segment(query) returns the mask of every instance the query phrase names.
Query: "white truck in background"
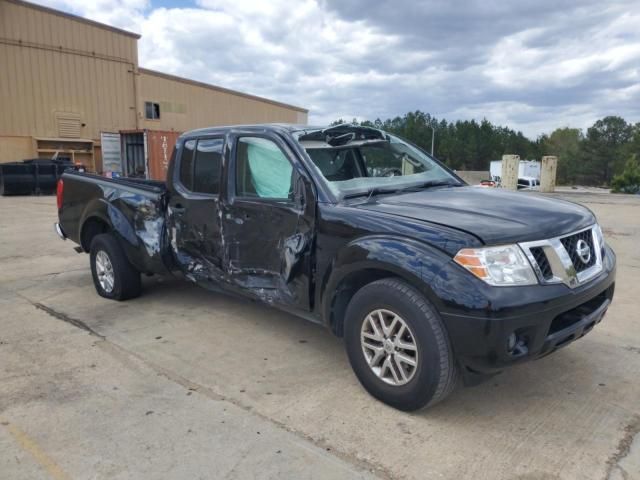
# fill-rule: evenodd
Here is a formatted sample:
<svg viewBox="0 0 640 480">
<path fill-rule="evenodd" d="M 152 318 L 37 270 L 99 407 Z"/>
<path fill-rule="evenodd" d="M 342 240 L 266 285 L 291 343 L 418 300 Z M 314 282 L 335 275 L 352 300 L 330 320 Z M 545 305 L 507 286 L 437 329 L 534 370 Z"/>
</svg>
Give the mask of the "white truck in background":
<svg viewBox="0 0 640 480">
<path fill-rule="evenodd" d="M 519 189 L 526 188 L 524 185 L 524 179 L 532 187 L 539 185 L 541 166 L 541 162 L 534 160 L 522 160 L 519 162 L 518 175 L 518 185 Z M 492 180 L 498 183 L 501 183 L 502 168 L 502 160 L 494 160 L 490 162 L 490 172 Z"/>
</svg>

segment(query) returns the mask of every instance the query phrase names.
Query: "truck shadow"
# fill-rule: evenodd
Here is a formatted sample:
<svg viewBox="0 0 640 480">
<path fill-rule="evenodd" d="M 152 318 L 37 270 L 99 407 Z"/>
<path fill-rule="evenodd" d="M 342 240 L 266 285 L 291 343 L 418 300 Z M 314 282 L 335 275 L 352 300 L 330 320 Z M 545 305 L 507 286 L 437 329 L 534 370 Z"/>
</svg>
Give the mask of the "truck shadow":
<svg viewBox="0 0 640 480">
<path fill-rule="evenodd" d="M 219 335 L 212 332 L 224 332 L 225 342 L 246 344 L 248 348 L 240 352 L 224 351 L 230 365 L 259 368 L 263 358 L 274 359 L 259 380 L 273 391 L 283 390 L 296 397 L 296 390 L 313 385 L 340 384 L 343 394 L 363 395 L 363 390 L 352 372 L 344 351 L 342 340 L 335 337 L 323 327 L 261 304 L 207 291 L 178 279 L 166 278 L 160 280 L 146 279 L 144 296 L 135 301 L 142 306 L 164 311 L 169 317 L 181 311 L 181 335 L 199 344 L 195 349 L 202 351 L 219 349 Z M 511 368 L 478 386 L 458 389 L 445 401 L 431 408 L 409 415 L 443 420 L 459 415 L 460 410 L 486 420 L 498 415 L 516 415 L 525 410 L 535 408 L 536 404 L 554 405 L 558 408 L 575 404 L 578 397 L 614 388 L 611 381 L 611 364 L 604 368 L 598 357 L 615 355 L 615 346 L 598 342 L 597 328 L 594 333 L 546 358 Z M 250 371 L 246 376 L 248 385 L 253 375 Z M 283 371 L 291 380 L 281 380 Z M 275 371 L 280 374 L 277 379 L 269 374 Z M 381 408 L 389 408 L 370 399 Z M 299 373 L 304 367 L 304 379 Z M 326 378 L 329 370 L 333 378 Z M 210 319 L 203 321 L 203 315 Z"/>
</svg>

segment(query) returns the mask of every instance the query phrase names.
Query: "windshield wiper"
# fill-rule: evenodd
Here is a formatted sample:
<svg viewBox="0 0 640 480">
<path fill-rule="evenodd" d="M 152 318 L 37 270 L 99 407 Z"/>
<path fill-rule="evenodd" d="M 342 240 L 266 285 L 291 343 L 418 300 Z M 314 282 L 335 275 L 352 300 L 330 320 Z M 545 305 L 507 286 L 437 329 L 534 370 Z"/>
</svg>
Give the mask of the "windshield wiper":
<svg viewBox="0 0 640 480">
<path fill-rule="evenodd" d="M 417 185 L 415 185 L 400 189 L 397 191 L 408 192 L 415 191 L 419 191 L 428 188 L 444 186 L 453 187 L 458 187 L 463 185 L 457 182 L 445 181 L 430 181 Z"/>
<path fill-rule="evenodd" d="M 342 197 L 343 199 L 360 197 L 363 196 L 368 196 L 367 201 L 372 195 L 382 194 L 395 193 L 401 190 L 397 188 L 390 188 L 374 187 L 365 191 L 361 191 L 345 193 Z"/>
<path fill-rule="evenodd" d="M 418 185 L 414 185 L 402 188 L 403 187 L 373 187 L 367 190 L 363 191 L 349 192 L 342 195 L 342 199 L 353 198 L 364 196 L 367 196 L 367 200 L 373 195 L 394 193 L 419 191 L 428 188 L 442 186 L 457 187 L 463 184 L 449 181 L 430 181 Z"/>
</svg>

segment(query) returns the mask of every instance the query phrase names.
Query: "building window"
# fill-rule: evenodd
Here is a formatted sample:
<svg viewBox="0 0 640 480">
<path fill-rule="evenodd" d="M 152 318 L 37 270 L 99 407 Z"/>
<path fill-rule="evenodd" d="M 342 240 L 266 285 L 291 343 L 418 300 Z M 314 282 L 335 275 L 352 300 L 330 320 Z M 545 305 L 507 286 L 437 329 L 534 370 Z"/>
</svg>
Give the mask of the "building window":
<svg viewBox="0 0 640 480">
<path fill-rule="evenodd" d="M 145 113 L 146 119 L 148 119 L 155 120 L 160 119 L 160 107 L 159 103 L 149 102 L 145 102 Z"/>
</svg>

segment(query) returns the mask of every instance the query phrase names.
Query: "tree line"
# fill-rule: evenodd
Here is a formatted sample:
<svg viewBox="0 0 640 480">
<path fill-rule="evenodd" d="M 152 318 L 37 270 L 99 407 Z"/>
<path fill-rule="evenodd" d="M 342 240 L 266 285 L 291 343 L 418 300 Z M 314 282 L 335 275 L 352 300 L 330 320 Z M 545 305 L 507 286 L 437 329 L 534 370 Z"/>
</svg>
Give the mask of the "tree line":
<svg viewBox="0 0 640 480">
<path fill-rule="evenodd" d="M 519 154 L 521 159 L 539 160 L 543 155 L 554 155 L 558 157 L 557 183 L 562 184 L 610 185 L 616 176 L 622 175 L 628 163 L 634 170 L 640 159 L 640 123 L 633 124 L 618 116 L 607 116 L 597 121 L 584 132 L 580 129 L 567 127 L 559 128 L 548 134 L 544 134 L 532 141 L 520 132 L 507 127 L 495 125 L 486 119 L 449 122 L 443 119 L 439 120 L 427 113 L 416 111 L 390 119 L 358 122 L 354 119 L 352 123 L 375 127 L 405 138 L 427 151 L 431 151 L 432 127 L 435 131 L 434 155 L 455 170 L 489 170 L 490 161 L 501 159 L 503 154 Z M 344 123 L 341 118 L 333 124 Z"/>
</svg>

